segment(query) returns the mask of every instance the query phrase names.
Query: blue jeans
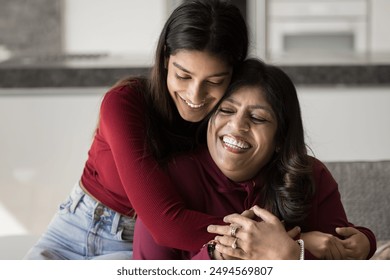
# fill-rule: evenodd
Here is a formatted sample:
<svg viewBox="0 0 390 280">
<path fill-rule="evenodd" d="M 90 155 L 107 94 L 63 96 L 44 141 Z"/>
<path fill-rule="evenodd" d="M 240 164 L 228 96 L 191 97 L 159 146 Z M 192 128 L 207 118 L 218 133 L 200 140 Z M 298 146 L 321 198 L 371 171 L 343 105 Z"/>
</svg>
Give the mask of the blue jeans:
<svg viewBox="0 0 390 280">
<path fill-rule="evenodd" d="M 110 259 L 114 260 L 123 259 L 132 259 L 133 251 L 133 240 L 135 219 L 116 212 L 100 203 L 84 192 L 77 183 L 69 196 L 64 203 L 61 204 L 59 209 L 45 232 L 34 246 L 28 252 L 24 259 L 70 259 L 74 260 L 89 259 Z"/>
</svg>

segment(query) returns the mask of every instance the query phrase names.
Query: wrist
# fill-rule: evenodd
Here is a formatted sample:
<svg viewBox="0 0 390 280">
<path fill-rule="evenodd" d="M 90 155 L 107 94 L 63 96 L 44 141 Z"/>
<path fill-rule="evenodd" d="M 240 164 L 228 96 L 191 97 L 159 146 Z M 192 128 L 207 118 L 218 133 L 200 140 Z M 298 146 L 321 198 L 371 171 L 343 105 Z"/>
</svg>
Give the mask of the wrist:
<svg viewBox="0 0 390 280">
<path fill-rule="evenodd" d="M 218 241 L 214 240 L 212 240 L 202 246 L 205 247 L 206 247 L 207 251 L 209 256 L 211 260 L 217 259 L 216 256 L 216 252 L 215 247 L 218 243 Z"/>
</svg>

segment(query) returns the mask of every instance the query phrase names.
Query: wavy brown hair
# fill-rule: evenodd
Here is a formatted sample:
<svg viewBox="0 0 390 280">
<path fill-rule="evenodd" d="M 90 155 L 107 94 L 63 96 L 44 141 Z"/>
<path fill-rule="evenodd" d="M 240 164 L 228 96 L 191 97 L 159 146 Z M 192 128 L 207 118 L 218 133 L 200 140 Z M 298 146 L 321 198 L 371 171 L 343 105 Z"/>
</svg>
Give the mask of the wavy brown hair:
<svg viewBox="0 0 390 280">
<path fill-rule="evenodd" d="M 303 221 L 307 215 L 315 189 L 312 177 L 312 165 L 311 158 L 308 154 L 304 138 L 304 132 L 299 102 L 294 84 L 285 72 L 275 66 L 263 62 L 257 59 L 247 59 L 237 70 L 233 76 L 232 81 L 223 100 L 234 92 L 243 87 L 256 87 L 261 89 L 264 94 L 267 101 L 272 108 L 276 116 L 278 126 L 276 133 L 276 150 L 271 160 L 260 172 L 264 178 L 265 186 L 262 190 L 262 201 L 261 206 L 265 208 L 280 218 L 285 221 L 286 225 L 296 225 Z M 202 128 L 202 134 L 206 130 Z M 201 137 L 204 139 L 204 133 Z M 210 113 L 210 117 L 214 113 Z"/>
</svg>

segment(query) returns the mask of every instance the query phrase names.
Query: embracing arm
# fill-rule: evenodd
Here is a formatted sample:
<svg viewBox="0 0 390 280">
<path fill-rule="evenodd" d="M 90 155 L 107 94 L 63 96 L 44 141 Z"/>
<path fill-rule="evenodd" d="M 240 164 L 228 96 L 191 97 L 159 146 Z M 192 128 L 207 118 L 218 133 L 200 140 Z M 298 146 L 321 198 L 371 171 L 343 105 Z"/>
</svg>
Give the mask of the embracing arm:
<svg viewBox="0 0 390 280">
<path fill-rule="evenodd" d="M 362 227 L 356 227 L 352 224 L 348 222 L 341 199 L 337 183 L 323 163 L 315 159 L 314 164 L 314 178 L 316 185 L 316 192 L 311 213 L 306 221 L 306 232 L 303 236 L 308 235 L 310 239 L 306 243 L 306 247 L 316 258 L 345 259 L 367 259 L 371 257 L 376 249 L 376 240 L 374 235 L 369 229 Z M 311 238 L 317 235 L 317 239 Z M 313 246 L 309 245 L 313 242 Z"/>
<path fill-rule="evenodd" d="M 124 93 L 119 89 L 111 91 L 102 102 L 99 128 L 101 133 L 111 149 L 117 171 L 126 194 L 137 214 L 143 221 L 158 244 L 165 246 L 187 250 L 195 250 L 212 238 L 211 234 L 207 233 L 206 229 L 209 224 L 223 222 L 219 219 L 199 212 L 187 210 L 168 176 L 164 173 L 151 155 L 146 152 L 145 145 L 145 121 L 144 102 L 141 93 L 128 91 Z"/>
<path fill-rule="evenodd" d="M 375 251 L 376 245 L 375 237 L 370 230 L 361 227 L 351 228 L 347 226 L 354 226 L 348 222 L 341 200 L 337 184 L 325 166 L 320 161 L 315 161 L 314 170 L 314 179 L 316 183 L 317 189 L 309 216 L 305 222 L 302 237 L 305 241 L 305 258 L 350 259 L 355 259 L 370 258 Z M 229 247 L 232 243 L 234 239 L 229 234 L 229 226 L 214 226 L 209 227 L 209 231 L 218 234 L 222 235 L 221 240 L 225 247 L 220 247 L 221 252 L 240 258 L 245 257 L 240 250 L 235 250 Z M 246 255 L 257 255 L 261 258 L 265 257 L 266 252 L 261 252 L 267 247 L 259 248 L 253 241 L 249 240 L 242 240 L 241 244 L 245 243 L 252 244 L 252 246 L 246 246 Z M 258 229 L 254 226 L 242 228 L 249 232 L 242 238 L 251 237 L 254 241 L 259 236 Z M 237 213 L 235 222 L 241 221 L 245 221 L 248 217 L 240 217 Z M 250 222 L 255 225 L 260 225 L 261 223 Z M 230 217 L 228 215 L 228 222 L 232 222 Z M 276 238 L 276 233 L 271 237 Z M 267 245 L 272 244 L 271 241 Z"/>
<path fill-rule="evenodd" d="M 306 249 L 315 257 L 319 259 L 328 259 L 332 260 L 343 259 L 350 259 L 354 260 L 359 259 L 368 259 L 372 256 L 376 249 L 376 244 L 371 245 L 368 237 L 360 229 L 360 227 L 352 227 L 344 227 L 336 228 L 336 232 L 344 238 L 339 238 L 333 235 L 316 231 L 302 233 L 301 237 L 305 242 Z"/>
</svg>

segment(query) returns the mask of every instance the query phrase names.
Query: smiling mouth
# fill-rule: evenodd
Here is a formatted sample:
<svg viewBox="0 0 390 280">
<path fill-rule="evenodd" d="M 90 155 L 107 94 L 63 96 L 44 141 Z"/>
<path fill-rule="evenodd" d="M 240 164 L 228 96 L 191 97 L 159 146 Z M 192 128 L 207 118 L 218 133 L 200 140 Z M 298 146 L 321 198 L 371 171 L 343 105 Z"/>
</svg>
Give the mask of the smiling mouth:
<svg viewBox="0 0 390 280">
<path fill-rule="evenodd" d="M 233 136 L 229 135 L 224 135 L 221 139 L 223 143 L 229 150 L 238 151 L 245 151 L 251 148 L 252 146 L 247 142 L 243 140 Z"/>
<path fill-rule="evenodd" d="M 203 102 L 199 104 L 195 104 L 187 100 L 181 96 L 179 94 L 180 99 L 191 108 L 193 109 L 197 109 L 203 107 L 206 103 L 204 100 Z"/>
</svg>

